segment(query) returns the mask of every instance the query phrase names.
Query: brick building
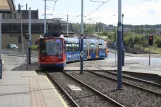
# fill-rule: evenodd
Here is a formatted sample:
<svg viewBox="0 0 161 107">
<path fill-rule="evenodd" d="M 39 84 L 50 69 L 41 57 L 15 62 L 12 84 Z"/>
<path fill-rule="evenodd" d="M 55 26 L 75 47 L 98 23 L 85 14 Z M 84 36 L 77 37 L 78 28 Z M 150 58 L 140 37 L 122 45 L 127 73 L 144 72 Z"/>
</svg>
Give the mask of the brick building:
<svg viewBox="0 0 161 107">
<path fill-rule="evenodd" d="M 22 45 L 18 44 L 18 36 L 22 35 L 21 34 L 21 21 L 19 12 L 18 9 L 16 13 L 3 13 L 2 16 L 2 48 L 6 48 L 8 44 L 15 44 L 20 48 L 22 47 L 20 46 Z M 38 10 L 31 10 L 31 23 L 32 41 L 33 45 L 36 41 L 38 37 L 39 39 L 40 35 L 43 35 L 44 29 L 44 19 L 39 19 L 38 14 Z M 64 21 L 57 19 L 59 18 L 55 18 L 53 19 L 47 19 L 47 32 L 60 31 L 60 26 L 61 24 L 61 29 L 65 36 L 66 34 L 66 29 L 67 23 Z M 28 34 L 28 14 L 29 12 L 26 7 L 26 10 L 21 10 L 22 12 L 22 26 L 23 30 L 22 31 L 24 36 L 27 32 Z M 73 31 L 72 24 L 69 24 L 69 36 L 72 35 L 73 35 Z M 58 23 L 59 21 L 60 23 L 60 24 Z M 24 41 L 25 43 L 25 40 Z"/>
</svg>

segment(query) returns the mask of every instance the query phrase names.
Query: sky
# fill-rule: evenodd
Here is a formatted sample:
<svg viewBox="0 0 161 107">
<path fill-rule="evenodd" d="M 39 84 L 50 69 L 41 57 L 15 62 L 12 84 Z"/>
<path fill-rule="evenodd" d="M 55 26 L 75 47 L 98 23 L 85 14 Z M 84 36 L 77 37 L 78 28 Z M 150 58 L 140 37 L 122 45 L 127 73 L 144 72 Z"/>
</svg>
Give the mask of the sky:
<svg viewBox="0 0 161 107">
<path fill-rule="evenodd" d="M 161 0 L 122 0 L 122 14 L 124 14 L 124 16 L 123 20 L 124 24 L 130 24 L 137 25 L 150 24 L 152 25 L 157 24 L 161 24 Z M 104 23 L 108 25 L 109 24 L 117 25 L 118 21 L 118 0 L 84 0 L 84 17 L 84 22 L 89 23 L 93 23 L 100 22 Z M 54 9 L 55 0 L 47 0 L 47 18 L 63 18 L 63 20 L 67 20 L 67 14 L 69 14 L 69 22 L 75 22 L 80 23 L 81 19 L 80 15 L 81 13 L 81 0 L 57 0 L 56 4 Z M 27 3 L 29 8 L 30 6 L 32 10 L 39 10 L 39 18 L 44 18 L 44 0 L 15 0 L 15 4 L 17 9 L 18 7 L 19 2 L 24 7 L 21 9 L 26 9 L 26 3 Z M 104 4 L 97 10 L 91 14 L 90 13 L 100 6 L 103 2 L 90 2 L 93 1 L 109 1 Z"/>
</svg>

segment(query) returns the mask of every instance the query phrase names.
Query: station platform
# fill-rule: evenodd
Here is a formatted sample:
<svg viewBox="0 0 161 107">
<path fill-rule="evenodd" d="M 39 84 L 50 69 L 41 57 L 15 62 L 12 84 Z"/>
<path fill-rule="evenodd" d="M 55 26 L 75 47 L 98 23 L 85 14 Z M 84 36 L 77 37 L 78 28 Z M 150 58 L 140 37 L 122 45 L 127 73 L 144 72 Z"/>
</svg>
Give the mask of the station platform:
<svg viewBox="0 0 161 107">
<path fill-rule="evenodd" d="M 1 80 L 0 81 L 0 107 L 67 107 L 67 105 L 66 103 L 59 94 L 55 88 L 45 75 L 37 75 L 35 71 L 3 71 L 3 75 Z"/>
</svg>

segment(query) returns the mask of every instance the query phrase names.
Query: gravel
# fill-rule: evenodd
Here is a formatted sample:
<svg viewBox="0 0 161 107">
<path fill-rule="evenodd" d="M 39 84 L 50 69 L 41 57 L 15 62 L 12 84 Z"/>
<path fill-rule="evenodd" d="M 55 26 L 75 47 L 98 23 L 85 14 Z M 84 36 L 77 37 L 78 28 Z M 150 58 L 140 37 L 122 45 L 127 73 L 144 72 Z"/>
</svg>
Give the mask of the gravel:
<svg viewBox="0 0 161 107">
<path fill-rule="evenodd" d="M 129 86 L 123 85 L 123 90 L 117 90 L 117 83 L 111 80 L 106 79 L 102 78 L 99 77 L 85 71 L 83 75 L 79 75 L 78 76 L 79 72 L 67 72 L 71 75 L 75 77 L 89 85 L 103 93 L 106 93 L 107 96 L 109 96 L 117 101 L 122 103 L 124 105 L 128 107 L 160 107 L 161 103 L 161 97 L 156 96 L 153 94 L 145 92 Z"/>
<path fill-rule="evenodd" d="M 68 93 L 78 104 L 79 105 L 81 106 L 79 107 L 117 107 L 115 106 L 114 105 L 109 102 L 111 101 L 107 101 L 103 98 L 99 96 L 84 86 L 83 86 L 76 82 L 71 79 L 63 74 L 59 72 L 54 72 L 56 73 L 50 73 L 50 74 L 58 83 L 59 84 L 64 88 L 62 89 L 65 89 Z M 74 91 L 70 89 L 67 85 L 74 85 L 81 88 L 83 90 L 79 91 Z"/>
<path fill-rule="evenodd" d="M 125 78 L 123 76 L 123 81 L 128 83 L 134 85 L 147 89 L 158 93 L 161 93 L 161 87 L 150 84 L 147 83 L 134 80 L 129 80 L 131 79 Z M 107 73 L 103 72 L 97 71 L 99 72 L 95 71 L 95 73 L 97 73 L 111 78 L 116 79 L 117 79 L 117 75 L 113 75 L 107 72 L 111 72 L 109 71 L 105 72 Z"/>
</svg>

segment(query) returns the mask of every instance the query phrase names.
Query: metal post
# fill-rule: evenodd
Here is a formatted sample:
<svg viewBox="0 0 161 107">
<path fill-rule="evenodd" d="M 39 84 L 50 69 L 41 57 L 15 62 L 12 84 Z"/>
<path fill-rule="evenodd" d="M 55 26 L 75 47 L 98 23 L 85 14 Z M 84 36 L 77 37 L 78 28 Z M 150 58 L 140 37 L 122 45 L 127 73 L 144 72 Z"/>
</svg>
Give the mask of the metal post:
<svg viewBox="0 0 161 107">
<path fill-rule="evenodd" d="M 134 26 L 133 28 L 133 49 L 134 47 Z"/>
<path fill-rule="evenodd" d="M 44 34 L 46 34 L 46 0 L 45 0 L 44 13 Z"/>
<path fill-rule="evenodd" d="M 98 22 L 98 38 L 99 40 L 100 29 L 99 25 L 100 25 Z"/>
<path fill-rule="evenodd" d="M 80 65 L 81 69 L 80 67 L 81 71 L 80 74 L 83 74 L 83 59 L 84 53 L 83 49 L 84 47 L 83 38 L 84 34 L 83 36 L 84 31 L 83 18 L 84 14 L 83 16 L 83 0 L 81 0 L 81 55 L 80 53 L 81 57 L 81 67 Z"/>
<path fill-rule="evenodd" d="M 123 22 L 124 14 L 122 14 L 122 66 L 124 66 L 124 61 L 125 55 L 124 42 L 124 27 Z"/>
<path fill-rule="evenodd" d="M 94 31 L 95 34 L 95 25 L 93 21 Z"/>
<path fill-rule="evenodd" d="M 150 44 L 149 46 L 149 67 L 150 65 Z"/>
<path fill-rule="evenodd" d="M 117 47 L 116 49 L 117 45 L 117 26 L 116 28 L 116 35 L 115 39 L 116 37 L 115 46 L 115 66 L 117 66 L 117 62 L 116 60 L 117 56 L 116 58 L 117 54 Z"/>
<path fill-rule="evenodd" d="M 118 44 L 118 55 L 117 53 L 118 57 L 118 67 L 117 65 L 118 69 L 117 67 L 118 71 L 117 80 L 118 84 L 117 82 L 117 87 L 119 90 L 122 89 L 122 26 L 121 22 L 122 14 L 121 15 L 122 11 L 122 0 L 118 0 L 118 36 L 117 40 Z"/>
<path fill-rule="evenodd" d="M 85 23 L 86 31 L 86 36 L 87 34 L 87 23 Z"/>
<path fill-rule="evenodd" d="M 28 64 L 31 64 L 31 46 L 30 48 L 31 44 L 31 8 L 29 8 L 29 21 L 28 32 L 29 36 L 28 45 Z"/>
<path fill-rule="evenodd" d="M 2 25 L 2 14 L 0 12 L 0 79 L 2 79 L 2 60 L 1 55 L 2 43 L 2 27 L 1 29 Z"/>
<path fill-rule="evenodd" d="M 22 16 L 21 5 L 20 7 L 20 15 L 21 27 L 21 42 L 22 54 L 24 53 L 24 42 L 23 39 L 24 41 L 23 37 L 23 33 L 22 20 Z"/>
<path fill-rule="evenodd" d="M 67 15 L 67 37 L 68 35 L 68 13 Z"/>
</svg>

